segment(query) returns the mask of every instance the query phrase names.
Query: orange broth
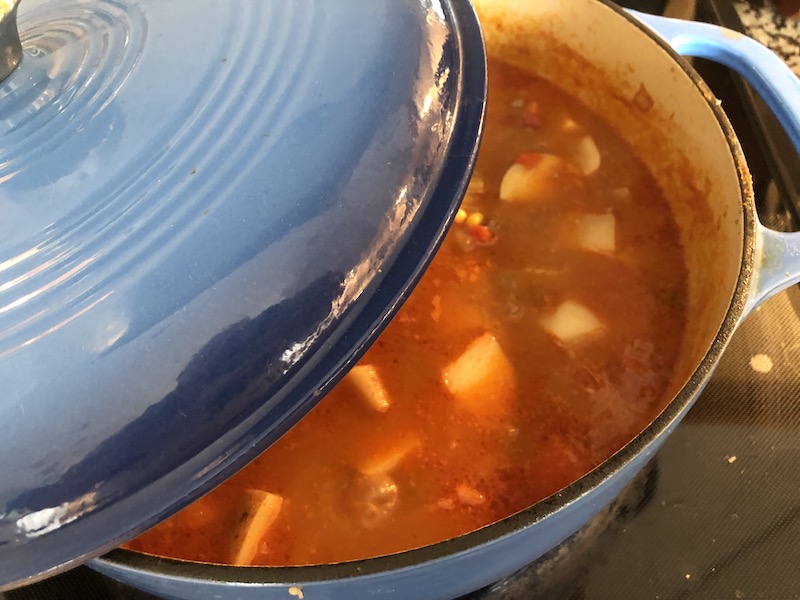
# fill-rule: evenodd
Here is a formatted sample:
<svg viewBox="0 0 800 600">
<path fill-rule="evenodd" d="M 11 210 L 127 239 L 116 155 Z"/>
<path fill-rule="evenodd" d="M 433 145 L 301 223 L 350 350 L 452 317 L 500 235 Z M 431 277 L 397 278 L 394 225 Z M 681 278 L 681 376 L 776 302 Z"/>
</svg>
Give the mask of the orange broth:
<svg viewBox="0 0 800 600">
<path fill-rule="evenodd" d="M 629 146 L 601 119 L 553 85 L 502 63 L 490 62 L 490 98 L 485 135 L 474 177 L 462 209 L 435 260 L 401 311 L 360 362 L 361 369 L 349 374 L 314 410 L 268 451 L 216 490 L 127 545 L 132 549 L 165 556 L 220 563 L 291 565 L 327 563 L 386 554 L 454 537 L 508 516 L 556 492 L 597 466 L 641 431 L 663 407 L 684 329 L 687 279 L 678 230 L 662 191 Z"/>
</svg>

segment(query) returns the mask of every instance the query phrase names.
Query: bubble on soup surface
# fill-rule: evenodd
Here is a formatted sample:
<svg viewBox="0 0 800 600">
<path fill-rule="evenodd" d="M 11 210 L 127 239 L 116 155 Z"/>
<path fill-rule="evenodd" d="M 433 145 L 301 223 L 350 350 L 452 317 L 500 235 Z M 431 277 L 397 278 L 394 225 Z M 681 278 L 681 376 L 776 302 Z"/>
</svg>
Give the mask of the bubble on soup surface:
<svg viewBox="0 0 800 600">
<path fill-rule="evenodd" d="M 366 475 L 362 473 L 358 473 L 349 487 L 348 491 L 350 506 L 357 519 L 366 527 L 371 527 L 376 525 L 389 515 L 397 506 L 399 493 L 397 484 L 388 473 L 383 472 Z"/>
</svg>

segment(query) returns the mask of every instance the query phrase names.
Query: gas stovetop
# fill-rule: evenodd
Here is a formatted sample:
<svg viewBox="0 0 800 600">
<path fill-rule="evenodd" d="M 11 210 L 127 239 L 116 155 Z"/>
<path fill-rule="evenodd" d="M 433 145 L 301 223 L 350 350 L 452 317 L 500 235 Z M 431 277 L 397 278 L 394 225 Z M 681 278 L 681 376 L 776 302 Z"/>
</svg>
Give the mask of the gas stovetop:
<svg viewBox="0 0 800 600">
<path fill-rule="evenodd" d="M 800 288 L 795 287 L 770 299 L 747 318 L 734 337 L 704 393 L 651 462 L 618 499 L 568 541 L 515 576 L 470 595 L 463 600 L 616 600 L 627 598 L 720 600 L 800 598 L 800 419 Z M 769 112 L 739 78 L 710 63 L 695 60 L 695 65 L 722 102 L 744 147 L 753 176 L 761 220 L 777 230 L 797 230 L 800 216 L 800 160 Z M 769 4 L 758 0 L 630 0 L 621 3 L 642 10 L 719 23 L 747 32 L 775 50 L 800 74 L 800 24 L 779 18 Z M 39 584 L 0 596 L 1 600 L 144 600 L 152 597 L 124 587 L 82 567 Z"/>
</svg>

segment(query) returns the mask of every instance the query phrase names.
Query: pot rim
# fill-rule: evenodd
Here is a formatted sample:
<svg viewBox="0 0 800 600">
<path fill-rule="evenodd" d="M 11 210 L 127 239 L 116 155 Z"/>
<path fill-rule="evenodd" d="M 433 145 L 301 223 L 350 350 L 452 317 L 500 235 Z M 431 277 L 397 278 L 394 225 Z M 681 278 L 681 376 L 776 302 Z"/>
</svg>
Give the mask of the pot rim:
<svg viewBox="0 0 800 600">
<path fill-rule="evenodd" d="M 742 207 L 742 254 L 739 273 L 728 308 L 711 345 L 685 384 L 655 419 L 640 433 L 618 451 L 582 477 L 544 499 L 510 516 L 468 533 L 429 545 L 392 554 L 340 563 L 296 566 L 235 566 L 160 557 L 140 552 L 118 548 L 89 562 L 108 563 L 117 568 L 190 579 L 212 581 L 216 583 L 283 584 L 301 585 L 305 582 L 313 583 L 362 577 L 390 571 L 399 571 L 472 551 L 483 545 L 533 525 L 555 515 L 604 482 L 613 478 L 632 460 L 647 450 L 654 441 L 675 426 L 692 405 L 707 381 L 745 313 L 745 308 L 754 270 L 757 222 L 750 176 L 742 149 L 732 126 L 711 90 L 689 63 L 649 27 L 609 0 L 595 0 L 618 14 L 660 46 L 692 81 L 707 103 L 723 132 L 736 167 Z"/>
</svg>

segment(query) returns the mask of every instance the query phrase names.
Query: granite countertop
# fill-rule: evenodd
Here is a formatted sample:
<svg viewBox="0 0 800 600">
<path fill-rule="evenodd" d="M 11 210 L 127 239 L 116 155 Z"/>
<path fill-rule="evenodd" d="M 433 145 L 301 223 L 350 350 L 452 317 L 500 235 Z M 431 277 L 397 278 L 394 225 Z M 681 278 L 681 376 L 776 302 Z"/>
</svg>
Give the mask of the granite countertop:
<svg viewBox="0 0 800 600">
<path fill-rule="evenodd" d="M 783 59 L 798 76 L 800 76 L 800 18 L 785 18 L 779 14 L 771 3 L 754 0 L 734 0 L 734 6 L 739 17 L 748 34 L 769 48 Z"/>
</svg>

